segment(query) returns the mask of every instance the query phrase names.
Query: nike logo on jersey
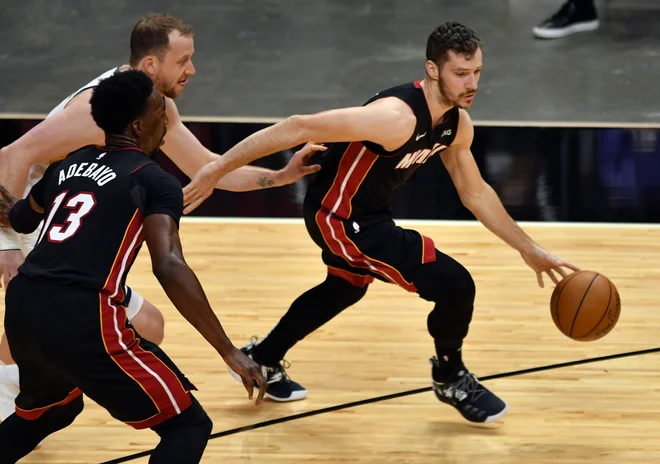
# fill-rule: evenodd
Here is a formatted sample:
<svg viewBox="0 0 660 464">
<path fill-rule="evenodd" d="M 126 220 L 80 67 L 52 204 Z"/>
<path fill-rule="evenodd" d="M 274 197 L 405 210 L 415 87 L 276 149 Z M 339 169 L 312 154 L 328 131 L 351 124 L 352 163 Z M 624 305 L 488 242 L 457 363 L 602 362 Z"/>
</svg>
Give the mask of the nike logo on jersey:
<svg viewBox="0 0 660 464">
<path fill-rule="evenodd" d="M 58 176 L 58 185 L 61 185 L 63 182 L 72 177 L 83 177 L 95 180 L 98 186 L 102 186 L 116 178 L 116 174 L 112 169 L 107 166 L 84 162 L 79 165 L 75 164 L 70 165 L 67 169 L 60 169 Z"/>
<path fill-rule="evenodd" d="M 102 153 L 95 159 L 97 160 L 101 160 L 107 153 L 105 152 L 103 153 Z"/>
<path fill-rule="evenodd" d="M 422 134 L 419 134 L 417 135 L 415 140 L 417 141 L 423 137 L 428 133 L 426 132 Z"/>
<path fill-rule="evenodd" d="M 447 146 L 442 144 L 436 143 L 432 149 L 424 149 L 415 151 L 411 153 L 406 154 L 403 158 L 397 165 L 394 169 L 406 169 L 413 165 L 420 165 L 426 163 L 431 156 L 447 148 Z"/>
</svg>

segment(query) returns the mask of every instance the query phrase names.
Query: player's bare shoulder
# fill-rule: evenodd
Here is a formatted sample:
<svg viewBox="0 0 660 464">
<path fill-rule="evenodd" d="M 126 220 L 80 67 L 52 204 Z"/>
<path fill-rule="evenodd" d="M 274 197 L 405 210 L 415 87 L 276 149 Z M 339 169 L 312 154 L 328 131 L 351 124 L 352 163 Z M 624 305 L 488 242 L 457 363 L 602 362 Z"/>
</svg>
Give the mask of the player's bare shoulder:
<svg viewBox="0 0 660 464">
<path fill-rule="evenodd" d="M 63 111 L 69 111 L 67 112 L 78 111 L 87 111 L 91 109 L 90 100 L 94 91 L 95 87 L 90 87 L 78 93 L 74 96 L 70 100 L 63 109 Z"/>
<path fill-rule="evenodd" d="M 381 144 L 385 150 L 392 151 L 397 149 L 404 145 L 410 138 L 415 130 L 417 125 L 417 118 L 413 110 L 408 103 L 397 97 L 384 97 L 369 103 L 366 106 L 377 112 L 379 116 L 377 119 L 380 123 L 382 129 L 381 136 L 383 140 Z"/>
<path fill-rule="evenodd" d="M 178 121 L 180 118 L 178 109 L 176 104 L 174 100 L 169 97 L 165 97 L 166 105 L 166 113 L 167 117 L 170 122 L 174 121 Z"/>
<path fill-rule="evenodd" d="M 465 109 L 459 109 L 459 116 L 457 132 L 456 137 L 453 142 L 451 146 L 457 147 L 470 148 L 473 140 L 474 134 L 474 128 L 472 120 L 468 113 Z"/>
</svg>

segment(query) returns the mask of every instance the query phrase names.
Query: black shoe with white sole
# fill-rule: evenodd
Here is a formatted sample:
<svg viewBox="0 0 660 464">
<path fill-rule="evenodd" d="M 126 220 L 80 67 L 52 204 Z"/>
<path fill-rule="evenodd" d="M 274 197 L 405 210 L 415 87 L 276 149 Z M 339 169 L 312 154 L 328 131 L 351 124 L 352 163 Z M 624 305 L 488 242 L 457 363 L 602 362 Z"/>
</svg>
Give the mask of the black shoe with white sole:
<svg viewBox="0 0 660 464">
<path fill-rule="evenodd" d="M 301 400 L 307 397 L 308 391 L 299 384 L 288 377 L 286 370 L 291 364 L 283 360 L 277 367 L 261 366 L 263 376 L 267 379 L 267 390 L 265 396 L 273 401 L 282 402 L 287 402 Z M 241 348 L 242 352 L 253 360 L 252 352 L 258 341 L 257 337 L 253 336 L 250 343 Z M 240 382 L 242 382 L 241 378 L 230 368 L 228 369 L 231 375 Z"/>
<path fill-rule="evenodd" d="M 440 366 L 436 357 L 430 359 L 432 366 L 433 390 L 438 400 L 452 406 L 460 412 L 464 418 L 471 422 L 480 423 L 489 423 L 501 419 L 506 413 L 508 408 L 506 403 L 481 384 L 475 375 L 471 373 L 464 367 L 460 367 L 445 380 L 439 379 Z"/>
<path fill-rule="evenodd" d="M 575 33 L 597 30 L 600 25 L 596 11 L 592 6 L 584 7 L 578 7 L 573 1 L 568 0 L 556 13 L 533 28 L 533 33 L 537 38 L 546 39 L 556 39 L 565 37 Z"/>
</svg>

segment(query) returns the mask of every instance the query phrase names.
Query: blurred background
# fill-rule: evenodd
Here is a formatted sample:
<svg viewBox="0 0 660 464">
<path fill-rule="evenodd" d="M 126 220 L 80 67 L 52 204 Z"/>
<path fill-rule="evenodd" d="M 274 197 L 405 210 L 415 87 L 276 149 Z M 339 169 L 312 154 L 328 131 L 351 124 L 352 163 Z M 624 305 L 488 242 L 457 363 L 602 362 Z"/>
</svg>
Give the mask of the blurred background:
<svg viewBox="0 0 660 464">
<path fill-rule="evenodd" d="M 123 0 L 25 0 L 21 2 L 4 2 L 0 9 L 0 147 L 12 142 L 44 118 L 62 99 L 104 71 L 128 61 L 128 41 L 133 24 L 145 13 L 162 12 L 177 16 L 194 27 L 196 52 L 193 59 L 197 72 L 176 104 L 187 126 L 209 149 L 220 154 L 253 132 L 291 114 L 309 113 L 338 107 L 360 105 L 381 89 L 423 78 L 426 36 L 442 21 L 457 20 L 472 28 L 484 41 L 484 68 L 478 93 L 470 113 L 476 125 L 473 152 L 485 179 L 495 188 L 515 220 L 538 221 L 617 222 L 660 222 L 660 93 L 656 90 L 660 69 L 660 0 L 461 0 L 188 0 L 133 1 Z M 419 219 L 474 219 L 462 206 L 439 157 L 434 158 L 397 192 L 393 206 L 395 217 Z M 246 193 L 216 192 L 192 215 L 228 217 L 300 217 L 307 178 L 291 186 Z M 277 169 L 286 165 L 293 150 L 263 158 L 254 164 Z M 156 160 L 185 184 L 189 181 L 162 152 Z"/>
</svg>

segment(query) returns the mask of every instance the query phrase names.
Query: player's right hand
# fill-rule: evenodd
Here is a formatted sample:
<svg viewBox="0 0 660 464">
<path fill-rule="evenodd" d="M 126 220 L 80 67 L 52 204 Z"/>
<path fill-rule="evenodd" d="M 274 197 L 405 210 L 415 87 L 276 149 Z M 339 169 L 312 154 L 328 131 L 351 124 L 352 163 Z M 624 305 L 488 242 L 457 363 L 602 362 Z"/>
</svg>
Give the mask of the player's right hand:
<svg viewBox="0 0 660 464">
<path fill-rule="evenodd" d="M 580 271 L 580 268 L 564 260 L 559 258 L 537 245 L 526 251 L 521 251 L 521 255 L 527 265 L 533 269 L 537 275 L 537 280 L 540 287 L 544 289 L 543 273 L 546 273 L 555 284 L 559 284 L 559 282 L 569 274 L 562 268 L 566 268 L 576 272 Z M 561 278 L 557 277 L 554 272 L 558 273 Z"/>
<path fill-rule="evenodd" d="M 25 258 L 20 250 L 4 250 L 0 252 L 0 274 L 3 278 L 0 282 L 0 287 L 2 287 L 2 281 L 6 287 L 11 279 L 18 274 L 18 269 L 23 263 Z"/>
<path fill-rule="evenodd" d="M 224 356 L 223 358 L 227 365 L 237 374 L 241 377 L 244 386 L 247 391 L 250 401 L 253 397 L 254 384 L 256 383 L 259 388 L 259 392 L 255 404 L 260 405 L 266 392 L 267 383 L 260 366 L 238 349 L 234 348 L 229 355 Z"/>
</svg>

